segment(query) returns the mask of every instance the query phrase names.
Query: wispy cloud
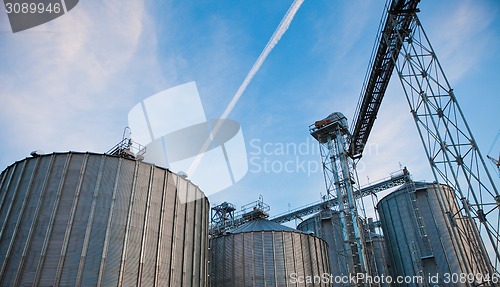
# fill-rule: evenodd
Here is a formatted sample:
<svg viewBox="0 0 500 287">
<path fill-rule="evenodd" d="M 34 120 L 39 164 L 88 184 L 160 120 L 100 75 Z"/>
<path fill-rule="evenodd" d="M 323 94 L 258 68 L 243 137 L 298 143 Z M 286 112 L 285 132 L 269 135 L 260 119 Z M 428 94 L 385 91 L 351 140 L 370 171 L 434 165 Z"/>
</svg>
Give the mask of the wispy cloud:
<svg viewBox="0 0 500 287">
<path fill-rule="evenodd" d="M 262 65 L 269 54 L 279 41 L 284 34 L 288 29 L 295 15 L 302 4 L 304 0 L 295 0 L 283 18 L 278 27 L 273 34 L 260 55 L 245 78 L 243 82 L 222 114 L 220 119 L 225 119 L 229 115 L 240 98 L 255 75 Z"/>
<path fill-rule="evenodd" d="M 189 169 L 188 174 L 193 172 L 197 169 L 204 152 L 208 150 L 211 140 L 219 130 L 223 122 L 222 120 L 226 119 L 232 111 L 249 84 L 260 68 L 268 56 L 284 34 L 288 29 L 294 17 L 304 0 L 295 0 L 283 18 L 275 31 L 252 67 L 242 83 L 220 117 L 220 119 L 214 126 L 210 136 L 206 141 L 202 148 L 194 160 L 193 163 Z"/>
<path fill-rule="evenodd" d="M 482 3 L 485 5 L 478 5 L 478 1 L 459 1 L 452 5 L 438 6 L 436 13 L 431 14 L 426 11 L 422 12 L 423 22 L 423 26 L 427 33 L 439 59 L 445 66 L 446 75 L 450 81 L 457 81 L 470 72 L 485 55 L 492 53 L 492 46 L 493 39 L 497 38 L 494 29 L 490 29 L 495 20 L 495 13 L 494 9 L 489 9 L 487 3 Z M 425 14 L 433 16 L 427 18 Z"/>
<path fill-rule="evenodd" d="M 0 35 L 2 44 L 0 49 L 2 60 L 6 65 L 1 69 L 0 88 L 0 118 L 3 123 L 8 123 L 2 132 L 5 145 L 22 149 L 46 148 L 50 151 L 57 149 L 85 149 L 100 147 L 96 134 L 109 138 L 111 133 L 108 128 L 115 127 L 116 118 L 110 115 L 133 95 L 127 94 L 122 86 L 130 86 L 125 77 L 136 73 L 134 69 L 141 71 L 141 66 L 157 64 L 153 61 L 146 60 L 155 55 L 135 55 L 142 37 L 149 37 L 144 35 L 144 26 L 149 25 L 143 1 L 128 1 L 126 6 L 121 1 L 115 0 L 103 3 L 82 2 L 68 14 L 53 21 L 30 30 L 14 34 L 4 33 Z M 13 158 L 3 159 L 10 162 L 21 157 L 14 153 Z M 151 75 L 147 80 L 151 80 L 155 75 Z M 115 142 L 111 138 L 108 144 Z M 116 134 L 120 134 L 119 127 Z"/>
</svg>

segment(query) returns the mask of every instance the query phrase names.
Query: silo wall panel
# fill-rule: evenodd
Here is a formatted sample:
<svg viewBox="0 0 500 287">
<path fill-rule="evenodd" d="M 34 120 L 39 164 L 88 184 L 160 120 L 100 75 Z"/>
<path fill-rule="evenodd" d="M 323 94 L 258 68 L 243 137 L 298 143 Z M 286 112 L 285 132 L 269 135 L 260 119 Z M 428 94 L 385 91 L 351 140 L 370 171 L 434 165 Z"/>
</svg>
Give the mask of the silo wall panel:
<svg viewBox="0 0 500 287">
<path fill-rule="evenodd" d="M 175 219 L 174 224 L 173 245 L 176 246 L 180 244 L 184 244 L 185 229 L 184 223 L 186 219 L 186 210 L 187 206 L 185 204 L 181 205 L 179 204 L 176 208 Z M 174 248 L 174 251 L 172 252 L 171 265 L 171 277 L 170 282 L 175 286 L 182 286 L 183 274 L 177 271 L 183 269 L 183 264 L 184 254 L 183 249 L 178 248 Z M 178 181 L 177 184 L 180 190 L 186 190 L 186 184 L 182 181 Z M 185 194 L 179 194 L 178 202 L 185 200 Z"/>
<path fill-rule="evenodd" d="M 184 249 L 182 264 L 183 262 L 183 270 L 186 270 L 186 274 L 192 274 L 193 270 L 193 261 L 190 259 L 193 258 L 194 244 L 193 238 L 194 234 L 194 229 L 195 225 L 194 216 L 195 208 L 196 206 L 194 202 L 187 202 L 186 205 L 185 225 L 183 230 L 184 232 L 184 237 L 183 241 L 185 245 L 185 249 Z M 192 277 L 186 275 L 182 281 L 183 286 L 192 285 Z"/>
<path fill-rule="evenodd" d="M 59 284 L 65 286 L 70 286 L 76 282 L 78 272 L 80 265 L 81 257 L 85 235 L 85 231 L 87 227 L 91 206 L 93 196 L 98 179 L 99 169 L 100 164 L 103 159 L 100 157 L 88 157 L 82 168 L 85 173 L 85 177 L 80 177 L 80 181 L 75 187 L 75 208 L 72 222 L 71 233 L 67 244 L 67 248 Z"/>
<path fill-rule="evenodd" d="M 398 201 L 381 201 L 378 206 L 380 206 L 379 210 L 380 218 L 384 232 L 384 235 L 387 241 L 391 261 L 392 270 L 394 276 L 403 275 L 413 276 L 417 274 L 418 270 L 417 271 L 414 265 L 415 256 L 414 247 L 409 243 L 416 242 L 416 230 L 415 223 L 412 219 L 411 213 L 412 209 L 408 200 L 402 200 Z"/>
<path fill-rule="evenodd" d="M 28 205 L 24 213 L 23 217 L 19 223 L 19 234 L 17 238 L 14 237 L 10 240 L 14 241 L 16 248 L 9 260 L 3 261 L 4 263 L 2 274 L 6 274 L 2 279 L 1 284 L 10 285 L 10 286 L 18 284 L 20 281 L 19 272 L 23 270 L 27 262 L 26 258 L 35 233 L 35 226 L 40 209 L 41 204 L 43 200 L 47 181 L 45 180 L 46 174 L 49 170 L 49 165 L 53 162 L 53 157 L 45 157 L 36 160 L 37 166 L 32 177 L 33 181 L 29 191 L 30 195 Z M 10 181 L 11 177 L 6 175 L 11 175 L 15 168 L 11 168 L 4 172 L 6 180 L 3 182 L 6 184 Z M 34 277 L 34 271 L 27 272 L 27 277 Z M 6 185 L 3 185 L 0 190 L 6 191 Z M 2 192 L 5 196 L 7 192 Z"/>
<path fill-rule="evenodd" d="M 303 233 L 286 231 L 272 231 L 256 231 L 231 234 L 218 237 L 211 239 L 210 259 L 210 274 L 211 286 L 307 286 L 305 282 L 293 284 L 292 275 L 304 277 L 309 276 L 321 276 L 329 273 L 329 267 L 326 242 L 317 237 Z M 325 282 L 319 282 L 313 286 L 331 286 Z"/>
<path fill-rule="evenodd" d="M 325 240 L 328 245 L 328 252 L 330 267 L 330 273 L 335 276 L 340 276 L 347 275 L 349 271 L 345 254 L 344 245 L 344 241 L 339 214 L 336 212 L 328 212 L 328 216 L 321 215 L 321 213 L 317 214 L 314 216 L 305 220 L 298 225 L 297 229 L 306 232 L 312 232 L 317 236 Z"/>
<path fill-rule="evenodd" d="M 139 276 L 138 266 L 142 244 L 144 223 L 145 216 L 146 202 L 148 196 L 150 175 L 150 167 L 141 165 L 137 170 L 137 179 L 135 182 L 133 197 L 128 218 L 128 228 L 125 235 L 126 243 L 124 247 L 123 261 L 123 274 L 122 281 L 124 285 L 129 286 L 137 284 Z"/>
<path fill-rule="evenodd" d="M 277 286 L 281 286 L 285 285 L 288 277 L 287 275 L 286 262 L 284 251 L 283 233 L 279 232 L 275 232 L 274 235 L 273 245 L 273 250 L 272 252 L 274 256 L 275 260 L 275 275 L 273 281 Z M 285 274 L 285 276 L 280 276 L 277 274 Z"/>
<path fill-rule="evenodd" d="M 77 276 L 77 280 L 80 280 L 82 285 L 91 285 L 98 281 L 99 272 L 101 267 L 101 260 L 103 252 L 107 227 L 107 220 L 109 216 L 114 187 L 116 180 L 119 176 L 118 170 L 119 162 L 116 158 L 103 156 L 100 163 L 98 176 L 95 188 L 92 192 L 92 197 L 88 223 L 85 232 L 84 238 L 83 253 L 85 260 L 80 262 L 79 267 L 79 272 L 81 275 L 81 280 Z"/>
<path fill-rule="evenodd" d="M 80 156 L 75 156 L 68 154 L 66 160 L 62 173 L 62 177 L 57 188 L 55 202 L 52 209 L 49 221 L 49 229 L 51 229 L 47 234 L 45 256 L 42 257 L 43 263 L 41 266 L 40 273 L 39 285 L 45 286 L 49 286 L 53 284 L 59 285 L 60 271 L 59 265 L 60 259 L 64 260 L 64 253 L 67 249 L 67 242 L 73 217 L 71 213 L 73 205 L 73 202 L 77 202 L 79 193 L 78 184 L 84 167 L 83 163 L 85 158 Z"/>
<path fill-rule="evenodd" d="M 156 279 L 156 268 L 158 244 L 159 228 L 162 198 L 164 186 L 164 179 L 165 175 L 163 170 L 152 170 L 152 178 L 150 182 L 150 194 L 148 197 L 145 222 L 144 243 L 143 242 L 144 249 L 143 254 L 141 257 L 141 278 L 143 283 L 147 286 L 154 286 Z"/>
<path fill-rule="evenodd" d="M 177 176 L 173 175 L 169 175 L 167 179 L 167 184 L 166 188 L 168 192 L 166 194 L 166 199 L 163 200 L 163 209 L 164 219 L 161 226 L 162 239 L 159 243 L 159 255 L 160 257 L 158 269 L 159 282 L 166 283 L 170 282 L 172 277 L 173 269 L 172 270 L 173 255 L 170 249 L 174 242 L 176 216 L 178 203 L 179 200 L 176 195 Z"/>
<path fill-rule="evenodd" d="M 33 171 L 40 162 L 35 161 L 23 166 L 24 173 L 33 175 L 25 177 L 18 184 L 20 185 L 16 189 L 20 193 L 16 200 L 13 200 L 10 210 L 7 209 L 1 229 L 0 242 L 0 262 L 4 262 L 0 268 L 9 275 L 1 284 L 10 285 L 14 284 L 13 270 L 19 265 L 22 258 L 21 256 L 23 247 L 20 243 L 24 239 L 25 241 L 28 235 L 28 230 L 24 225 L 20 225 L 23 219 L 23 211 L 27 210 L 26 218 L 29 220 L 32 216 L 32 212 L 30 212 L 30 198 L 36 198 L 36 193 L 32 195 L 32 187 L 34 176 Z M 7 266 L 7 261 L 11 263 Z"/>
<path fill-rule="evenodd" d="M 41 270 L 45 257 L 48 239 L 52 230 L 52 214 L 56 206 L 56 199 L 60 196 L 59 189 L 60 180 L 63 176 L 63 172 L 65 169 L 65 164 L 67 160 L 66 156 L 54 156 L 52 165 L 48 167 L 51 170 L 47 173 L 47 177 L 43 179 L 46 183 L 45 190 L 43 190 L 44 196 L 38 208 L 40 208 L 37 220 L 34 225 L 34 237 L 31 241 L 27 257 L 25 268 L 27 271 L 20 281 L 20 285 L 42 285 L 39 283 Z"/>
<path fill-rule="evenodd" d="M 478 257 L 473 256 L 475 252 L 480 255 L 474 249 L 483 244 L 475 240 L 472 233 L 477 227 L 474 223 L 461 216 L 457 200 L 449 187 L 441 185 L 441 192 L 436 184 L 430 184 L 418 183 L 418 186 L 406 186 L 388 195 L 379 202 L 378 207 L 381 221 L 388 247 L 393 268 L 393 276 L 400 275 L 413 276 L 423 274 L 439 275 L 442 280 L 438 283 L 444 286 L 454 286 L 453 283 L 447 283 L 443 281 L 444 274 L 487 274 L 487 258 L 475 261 Z M 474 286 L 465 282 L 462 286 Z M 421 286 L 418 284 L 408 284 L 408 286 Z"/>
<path fill-rule="evenodd" d="M 110 211 L 110 220 L 108 223 L 108 227 L 107 242 L 105 243 L 106 251 L 103 257 L 103 268 L 101 271 L 101 283 L 105 286 L 116 286 L 119 280 L 122 255 L 126 230 L 128 215 L 131 203 L 133 199 L 131 195 L 135 171 L 138 166 L 134 161 L 122 161 L 120 165 L 120 180 L 115 180 L 115 189 L 113 195 L 113 202 Z M 121 260 L 116 260 L 117 257 Z M 90 205 L 88 207 L 90 210 Z"/>
<path fill-rule="evenodd" d="M 24 159 L 10 166 L 0 174 L 0 260 L 0 286 L 22 285 L 53 286 L 132 286 L 141 284 L 145 286 L 207 286 L 208 202 L 199 189 L 190 182 L 164 169 L 145 163 L 106 155 L 69 152 Z"/>
</svg>

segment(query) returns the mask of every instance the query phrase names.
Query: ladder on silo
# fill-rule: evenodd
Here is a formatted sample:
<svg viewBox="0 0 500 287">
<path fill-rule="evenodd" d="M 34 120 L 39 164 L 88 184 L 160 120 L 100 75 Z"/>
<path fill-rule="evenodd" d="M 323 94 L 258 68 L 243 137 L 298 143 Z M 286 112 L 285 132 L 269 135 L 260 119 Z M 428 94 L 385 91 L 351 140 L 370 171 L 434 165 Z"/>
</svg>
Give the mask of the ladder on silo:
<svg viewBox="0 0 500 287">
<path fill-rule="evenodd" d="M 423 266 L 421 258 L 421 256 L 419 248 L 419 244 L 415 241 L 411 241 L 409 245 L 409 249 L 411 253 L 412 261 L 416 270 L 417 275 L 421 277 L 421 278 L 425 278 L 424 275 Z M 427 282 L 424 279 L 421 286 L 428 286 Z"/>
<path fill-rule="evenodd" d="M 412 181 L 408 182 L 409 194 L 411 201 L 412 207 L 416 221 L 417 225 L 417 229 L 421 240 L 421 247 L 420 249 L 422 254 L 422 258 L 428 258 L 433 256 L 433 254 L 429 239 L 423 222 L 423 218 L 419 210 L 417 203 L 416 190 L 415 183 Z"/>
<path fill-rule="evenodd" d="M 430 258 L 434 256 L 433 255 L 429 239 L 425 229 L 425 226 L 423 222 L 423 218 L 418 207 L 417 200 L 415 183 L 413 181 L 409 181 L 406 185 L 410 199 L 411 206 L 416 222 L 417 226 L 418 234 L 420 238 L 419 242 L 412 242 L 411 250 L 412 254 L 412 259 L 414 263 L 417 268 L 418 275 L 424 277 L 424 273 L 422 259 Z M 425 282 L 423 286 L 428 286 Z"/>
</svg>

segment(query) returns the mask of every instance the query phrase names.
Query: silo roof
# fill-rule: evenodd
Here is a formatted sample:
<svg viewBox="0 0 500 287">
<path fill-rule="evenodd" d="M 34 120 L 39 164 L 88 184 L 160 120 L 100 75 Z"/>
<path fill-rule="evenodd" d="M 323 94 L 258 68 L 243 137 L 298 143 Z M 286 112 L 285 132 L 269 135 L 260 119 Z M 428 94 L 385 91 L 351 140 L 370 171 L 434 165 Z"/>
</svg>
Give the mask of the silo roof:
<svg viewBox="0 0 500 287">
<path fill-rule="evenodd" d="M 231 233 L 255 232 L 266 231 L 282 231 L 297 232 L 304 233 L 302 232 L 297 230 L 277 223 L 275 222 L 264 219 L 256 219 L 246 223 L 231 231 Z"/>
<path fill-rule="evenodd" d="M 407 189 L 407 187 L 412 185 L 417 189 L 426 188 L 431 185 L 433 185 L 433 183 L 426 182 L 422 181 L 414 181 L 410 183 L 405 183 L 405 184 L 396 189 L 396 191 L 403 190 Z"/>
<path fill-rule="evenodd" d="M 381 201 L 387 200 L 394 197 L 406 192 L 410 190 L 407 188 L 411 188 L 415 190 L 425 189 L 429 187 L 430 186 L 434 185 L 434 183 L 432 183 L 421 181 L 414 181 L 412 182 L 406 183 L 396 188 L 391 192 L 382 197 L 377 204 L 377 208 Z"/>
</svg>

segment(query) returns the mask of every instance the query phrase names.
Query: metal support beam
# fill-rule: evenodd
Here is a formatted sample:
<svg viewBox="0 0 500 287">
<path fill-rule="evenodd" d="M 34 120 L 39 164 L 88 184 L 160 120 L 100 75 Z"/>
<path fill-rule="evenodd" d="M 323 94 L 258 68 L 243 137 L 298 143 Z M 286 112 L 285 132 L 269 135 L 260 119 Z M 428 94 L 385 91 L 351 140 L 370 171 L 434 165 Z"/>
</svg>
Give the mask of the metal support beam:
<svg viewBox="0 0 500 287">
<path fill-rule="evenodd" d="M 336 195 L 337 203 L 333 208 L 339 211 L 342 231 L 344 239 L 344 253 L 350 273 L 353 274 L 366 273 L 370 274 L 367 264 L 366 247 L 366 243 L 364 239 L 364 231 L 360 224 L 359 210 L 356 201 L 355 194 L 359 193 L 355 186 L 354 175 L 354 164 L 347 151 L 350 136 L 346 117 L 340 113 L 336 112 L 310 126 L 310 133 L 319 143 L 328 198 Z"/>
<path fill-rule="evenodd" d="M 472 224 L 465 226 L 479 226 L 468 230 L 460 230 L 460 225 L 452 231 L 460 241 L 468 242 L 467 237 L 475 237 L 479 243 L 485 241 L 485 245 L 474 246 L 475 250 L 472 254 L 465 254 L 463 259 L 470 264 L 473 274 L 484 273 L 492 274 L 499 271 L 500 255 L 499 250 L 500 240 L 499 227 L 500 221 L 499 194 L 457 100 L 432 47 L 415 13 L 409 13 L 410 22 L 408 27 L 403 30 L 398 28 L 396 41 L 402 43 L 402 49 L 392 58 L 401 82 L 433 173 L 436 181 L 447 185 L 454 191 L 457 201 L 461 203 L 461 209 L 459 213 L 451 216 L 468 218 Z M 401 20 L 395 15 L 388 15 L 393 27 L 398 27 L 402 25 Z M 391 38 L 382 37 L 388 43 L 395 40 Z M 445 207 L 452 211 L 451 207 L 445 202 Z M 488 254 L 493 262 L 493 266 L 489 263 Z"/>
<path fill-rule="evenodd" d="M 364 187 L 354 193 L 354 197 L 357 199 L 365 197 L 388 189 L 393 187 L 400 186 L 411 180 L 411 174 L 405 169 L 392 173 L 390 177 L 386 178 Z M 291 210 L 287 212 L 274 216 L 269 220 L 279 223 L 283 223 L 291 221 L 295 219 L 302 219 L 306 216 L 319 212 L 327 208 L 331 208 L 338 205 L 338 197 L 334 197 L 326 200 L 317 202 Z"/>
<path fill-rule="evenodd" d="M 353 121 L 351 134 L 352 136 L 349 148 L 349 155 L 355 159 L 361 158 L 365 146 L 374 123 L 394 68 L 394 63 L 393 58 L 397 56 L 402 46 L 402 42 L 398 40 L 397 34 L 408 30 L 411 20 L 411 12 L 417 11 L 417 5 L 420 0 L 393 0 L 390 4 L 386 4 L 383 17 L 386 21 L 380 23 L 379 30 L 376 41 L 377 49 L 374 49 L 362 88 L 361 94 Z M 390 15 L 398 20 L 396 23 L 387 20 Z"/>
</svg>

